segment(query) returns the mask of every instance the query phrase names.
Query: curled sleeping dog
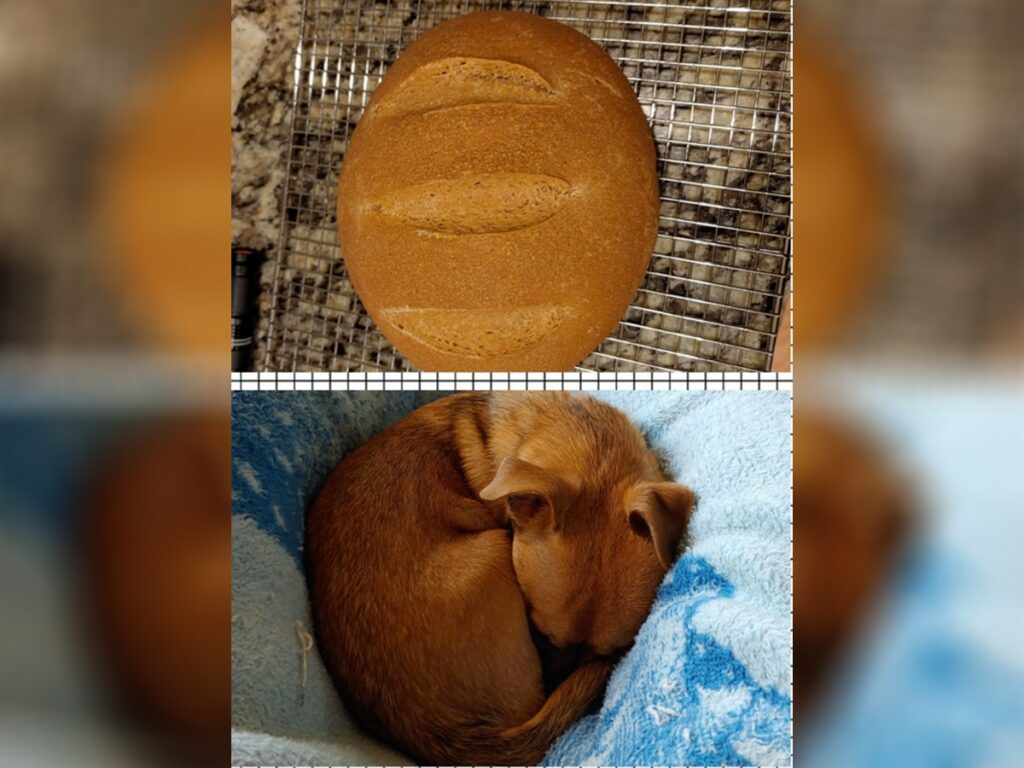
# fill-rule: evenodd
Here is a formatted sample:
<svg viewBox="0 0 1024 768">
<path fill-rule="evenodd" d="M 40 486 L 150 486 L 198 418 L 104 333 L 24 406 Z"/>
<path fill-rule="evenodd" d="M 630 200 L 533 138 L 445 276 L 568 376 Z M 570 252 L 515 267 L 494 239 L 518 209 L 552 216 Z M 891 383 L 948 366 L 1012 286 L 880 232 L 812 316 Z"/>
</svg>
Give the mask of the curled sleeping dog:
<svg viewBox="0 0 1024 768">
<path fill-rule="evenodd" d="M 538 763 L 557 736 L 596 702 L 615 661 L 610 656 L 632 644 L 685 532 L 694 497 L 689 488 L 666 481 L 638 430 L 617 410 L 592 398 L 558 393 L 470 393 L 448 397 L 419 409 L 348 456 L 333 472 L 308 514 L 307 553 L 315 620 L 322 652 L 351 715 L 368 730 L 428 764 L 529 765 Z M 547 694 L 545 669 L 531 630 L 556 648 L 585 647 L 585 659 Z"/>
</svg>

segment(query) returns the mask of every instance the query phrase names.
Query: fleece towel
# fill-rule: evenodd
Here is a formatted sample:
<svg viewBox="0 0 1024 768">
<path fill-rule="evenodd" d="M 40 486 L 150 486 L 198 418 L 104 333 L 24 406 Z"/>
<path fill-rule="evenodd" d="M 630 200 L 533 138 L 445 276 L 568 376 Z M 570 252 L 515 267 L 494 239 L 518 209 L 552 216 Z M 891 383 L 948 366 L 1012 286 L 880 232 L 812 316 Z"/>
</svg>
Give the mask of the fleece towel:
<svg viewBox="0 0 1024 768">
<path fill-rule="evenodd" d="M 691 486 L 698 496 L 687 550 L 665 578 L 653 609 L 634 646 L 612 675 L 602 709 L 574 725 L 552 748 L 547 764 L 788 765 L 791 737 L 790 394 L 782 392 L 631 392 L 596 394 L 627 413 L 637 423 L 674 478 Z M 317 763 L 396 765 L 410 762 L 363 735 L 350 725 L 314 645 L 302 567 L 302 528 L 305 511 L 330 468 L 350 450 L 427 399 L 423 395 L 334 392 L 236 396 L 234 402 L 234 505 L 233 762 L 272 764 Z"/>
</svg>

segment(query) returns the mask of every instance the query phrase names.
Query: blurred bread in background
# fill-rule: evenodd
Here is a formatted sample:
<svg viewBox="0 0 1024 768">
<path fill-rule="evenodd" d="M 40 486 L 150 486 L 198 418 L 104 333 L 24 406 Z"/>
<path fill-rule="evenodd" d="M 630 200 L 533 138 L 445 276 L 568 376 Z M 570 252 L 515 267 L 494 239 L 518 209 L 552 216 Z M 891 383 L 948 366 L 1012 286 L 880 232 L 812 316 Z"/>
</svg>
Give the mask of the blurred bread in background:
<svg viewBox="0 0 1024 768">
<path fill-rule="evenodd" d="M 100 231 L 103 263 L 138 336 L 145 344 L 164 345 L 179 353 L 222 353 L 227 361 L 229 305 L 230 207 L 230 93 L 231 41 L 225 13 L 205 14 L 191 24 L 186 34 L 170 43 L 133 87 L 130 97 L 110 119 L 107 151 L 99 174 L 97 223 Z"/>
<path fill-rule="evenodd" d="M 850 333 L 856 314 L 872 303 L 870 294 L 884 273 L 880 268 L 886 217 L 892 214 L 882 148 L 872 134 L 873 127 L 866 117 L 871 108 L 839 46 L 809 16 L 794 27 L 794 132 L 794 244 L 798 292 L 795 296 L 796 345 L 793 358 L 817 354 Z"/>
<path fill-rule="evenodd" d="M 1022 362 L 1024 307 L 1019 299 L 1024 280 L 1024 230 L 1018 224 L 1024 193 L 1024 107 L 1017 96 L 1024 88 L 1024 49 L 1018 44 L 1024 6 L 1011 0 L 988 0 L 939 7 L 921 0 L 867 0 L 853 4 L 832 0 L 805 0 L 794 28 L 794 196 L 795 352 L 803 365 L 841 357 L 858 359 L 857 365 L 894 367 L 930 363 L 963 368 L 976 361 Z"/>
<path fill-rule="evenodd" d="M 101 0 L 85 5 L 59 0 L 6 4 L 0 10 L 0 98 L 6 109 L 0 130 L 0 266 L 0 356 L 46 353 L 49 357 L 133 352 L 146 355 L 219 354 L 227 360 L 229 304 L 230 192 L 230 31 L 227 7 L 204 0 L 167 4 L 154 1 Z"/>
</svg>

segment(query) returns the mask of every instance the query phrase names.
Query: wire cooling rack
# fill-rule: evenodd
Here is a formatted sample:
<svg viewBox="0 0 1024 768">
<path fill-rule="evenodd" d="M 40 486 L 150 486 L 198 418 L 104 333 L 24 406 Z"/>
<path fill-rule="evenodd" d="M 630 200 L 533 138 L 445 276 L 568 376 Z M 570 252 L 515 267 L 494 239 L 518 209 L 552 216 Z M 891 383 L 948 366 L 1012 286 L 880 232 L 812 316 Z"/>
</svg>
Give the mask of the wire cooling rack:
<svg viewBox="0 0 1024 768">
<path fill-rule="evenodd" d="M 340 257 L 336 227 L 337 175 L 349 137 L 388 66 L 414 38 L 448 18 L 473 11 L 498 8 L 534 12 L 573 26 L 600 44 L 623 69 L 651 123 L 657 144 L 661 197 L 660 235 L 644 283 L 616 330 L 579 367 L 588 370 L 767 371 L 771 365 L 790 261 L 790 0 L 648 0 L 639 3 L 604 0 L 520 0 L 508 3 L 479 0 L 305 0 L 295 67 L 293 115 L 280 241 L 273 258 L 271 287 L 261 297 L 255 367 L 270 371 L 412 370 L 412 366 L 393 349 L 360 305 Z"/>
</svg>

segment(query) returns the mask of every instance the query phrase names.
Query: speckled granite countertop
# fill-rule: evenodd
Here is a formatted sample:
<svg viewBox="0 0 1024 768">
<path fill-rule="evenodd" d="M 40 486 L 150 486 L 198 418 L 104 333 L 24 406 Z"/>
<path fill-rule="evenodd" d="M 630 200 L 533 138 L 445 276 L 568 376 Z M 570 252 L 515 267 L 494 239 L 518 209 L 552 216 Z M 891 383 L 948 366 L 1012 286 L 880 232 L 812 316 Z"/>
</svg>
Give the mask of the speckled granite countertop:
<svg viewBox="0 0 1024 768">
<path fill-rule="evenodd" d="M 232 246 L 266 249 L 274 247 L 279 237 L 280 195 L 286 172 L 286 155 L 292 115 L 289 105 L 290 84 L 301 17 L 301 0 L 232 0 Z"/>
</svg>

